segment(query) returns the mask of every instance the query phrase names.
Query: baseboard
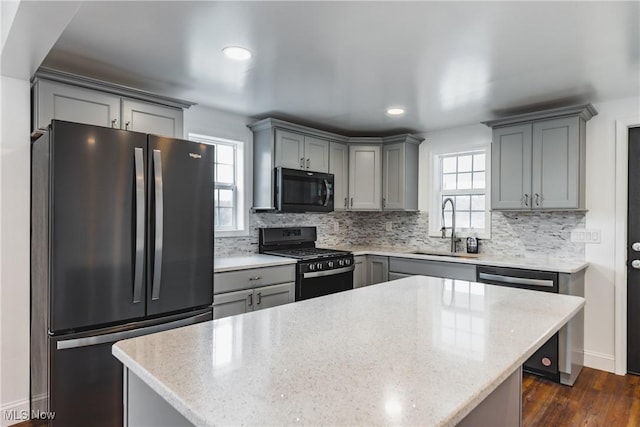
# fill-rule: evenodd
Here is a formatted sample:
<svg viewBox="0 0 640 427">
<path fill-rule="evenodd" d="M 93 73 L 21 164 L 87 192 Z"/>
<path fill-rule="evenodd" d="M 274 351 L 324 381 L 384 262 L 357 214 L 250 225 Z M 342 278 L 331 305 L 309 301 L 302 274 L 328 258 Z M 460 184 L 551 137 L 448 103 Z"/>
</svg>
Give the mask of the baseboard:
<svg viewBox="0 0 640 427">
<path fill-rule="evenodd" d="M 30 403 L 28 399 L 24 400 L 16 401 L 0 406 L 0 426 L 4 427 L 13 425 L 30 419 Z"/>
<path fill-rule="evenodd" d="M 604 371 L 615 373 L 615 360 L 614 356 L 606 354 L 590 351 L 584 350 L 584 365 L 587 367 Z"/>
</svg>

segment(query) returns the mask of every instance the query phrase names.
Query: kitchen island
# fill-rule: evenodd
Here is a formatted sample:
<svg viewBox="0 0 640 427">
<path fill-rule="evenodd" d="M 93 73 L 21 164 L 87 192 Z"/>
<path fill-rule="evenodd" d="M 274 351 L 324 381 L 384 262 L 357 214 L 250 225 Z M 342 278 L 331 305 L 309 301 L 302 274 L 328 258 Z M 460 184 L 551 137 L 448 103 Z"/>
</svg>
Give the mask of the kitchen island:
<svg viewBox="0 0 640 427">
<path fill-rule="evenodd" d="M 481 423 L 507 425 L 519 424 L 521 405 L 521 364 L 542 344 L 576 314 L 581 315 L 584 298 L 422 276 L 407 278 L 119 342 L 113 348 L 113 353 L 125 366 L 125 418 L 129 425 L 373 425 L 391 424 L 432 426 Z"/>
</svg>

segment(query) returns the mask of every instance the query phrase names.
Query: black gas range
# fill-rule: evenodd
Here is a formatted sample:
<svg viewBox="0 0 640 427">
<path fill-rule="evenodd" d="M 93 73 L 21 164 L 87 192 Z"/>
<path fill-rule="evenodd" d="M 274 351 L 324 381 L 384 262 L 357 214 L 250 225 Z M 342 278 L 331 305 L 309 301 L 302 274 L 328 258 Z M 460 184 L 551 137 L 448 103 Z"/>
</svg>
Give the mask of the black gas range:
<svg viewBox="0 0 640 427">
<path fill-rule="evenodd" d="M 320 248 L 314 247 L 317 239 L 317 227 L 281 227 L 279 228 L 259 228 L 259 252 L 265 254 L 293 258 L 298 260 L 296 267 L 296 283 L 295 300 L 297 301 L 343 291 L 353 289 L 353 280 L 354 262 L 353 255 L 347 251 Z"/>
</svg>

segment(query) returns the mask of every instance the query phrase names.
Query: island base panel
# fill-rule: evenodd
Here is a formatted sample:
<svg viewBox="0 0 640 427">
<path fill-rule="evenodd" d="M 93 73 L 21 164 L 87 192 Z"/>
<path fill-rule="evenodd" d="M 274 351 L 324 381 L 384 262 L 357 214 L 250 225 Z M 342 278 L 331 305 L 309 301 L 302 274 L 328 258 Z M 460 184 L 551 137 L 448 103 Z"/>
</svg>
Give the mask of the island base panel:
<svg viewBox="0 0 640 427">
<path fill-rule="evenodd" d="M 522 368 L 518 368 L 460 422 L 456 427 L 495 426 L 507 426 L 520 427 L 522 424 Z"/>
<path fill-rule="evenodd" d="M 165 400 L 140 379 L 136 374 L 132 373 L 129 369 L 124 368 L 124 427 L 141 427 L 145 426 L 166 427 L 191 427 L 194 425 L 189 421 Z"/>
</svg>

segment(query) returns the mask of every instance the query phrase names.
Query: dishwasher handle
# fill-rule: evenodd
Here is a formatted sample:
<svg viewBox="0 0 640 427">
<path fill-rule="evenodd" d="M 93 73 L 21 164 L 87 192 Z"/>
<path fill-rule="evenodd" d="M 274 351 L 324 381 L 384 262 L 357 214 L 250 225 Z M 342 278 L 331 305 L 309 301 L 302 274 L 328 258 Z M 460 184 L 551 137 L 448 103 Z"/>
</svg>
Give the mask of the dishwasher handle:
<svg viewBox="0 0 640 427">
<path fill-rule="evenodd" d="M 507 276 L 482 272 L 479 272 L 479 278 L 480 280 L 493 282 L 500 283 L 531 286 L 538 287 L 553 288 L 554 284 L 553 280 L 539 279 L 526 278 Z"/>
</svg>

